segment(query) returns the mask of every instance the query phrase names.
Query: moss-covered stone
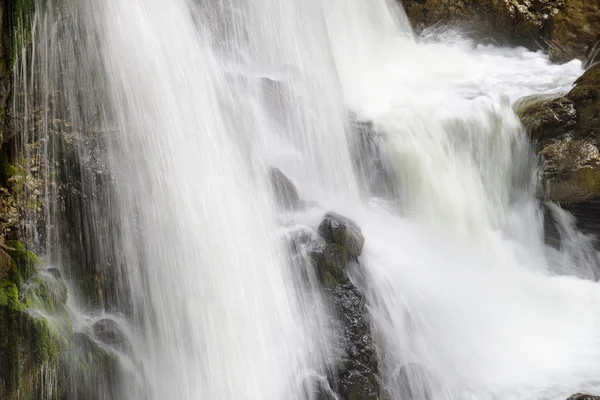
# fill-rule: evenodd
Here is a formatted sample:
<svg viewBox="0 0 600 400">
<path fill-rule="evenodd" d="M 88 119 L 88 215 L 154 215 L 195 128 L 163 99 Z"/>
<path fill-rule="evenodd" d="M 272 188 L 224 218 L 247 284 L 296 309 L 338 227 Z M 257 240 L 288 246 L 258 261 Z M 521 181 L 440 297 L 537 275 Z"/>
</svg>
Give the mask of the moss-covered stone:
<svg viewBox="0 0 600 400">
<path fill-rule="evenodd" d="M 27 280 L 37 272 L 37 266 L 43 261 L 32 252 L 26 249 L 22 243 L 18 241 L 9 241 L 8 244 L 9 253 L 12 258 L 14 264 L 18 270 L 21 276 L 25 280 Z"/>
<path fill-rule="evenodd" d="M 45 271 L 39 272 L 36 265 L 41 261 L 32 252 L 28 252 L 20 242 L 9 242 L 11 247 L 7 247 L 12 255 L 12 267 L 8 277 L 0 281 L 0 398 L 13 399 L 28 399 L 39 398 L 40 382 L 41 374 L 51 366 L 55 366 L 58 361 L 58 354 L 66 345 L 66 339 L 72 332 L 65 308 L 66 298 L 66 286 L 61 279 L 50 272 Z M 23 279 L 21 270 L 30 275 L 27 280 Z"/>
<path fill-rule="evenodd" d="M 18 387 L 20 378 L 20 363 L 19 340 L 17 334 L 18 323 L 17 323 L 21 308 L 18 299 L 18 289 L 15 283 L 5 280 L 0 283 L 0 395 L 12 392 Z"/>
</svg>

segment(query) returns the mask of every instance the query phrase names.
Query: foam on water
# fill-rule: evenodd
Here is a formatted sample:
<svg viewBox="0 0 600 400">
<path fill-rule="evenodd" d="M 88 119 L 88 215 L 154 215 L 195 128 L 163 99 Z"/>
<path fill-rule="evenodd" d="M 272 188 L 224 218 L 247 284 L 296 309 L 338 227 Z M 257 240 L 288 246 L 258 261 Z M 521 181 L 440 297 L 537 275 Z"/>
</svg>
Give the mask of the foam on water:
<svg viewBox="0 0 600 400">
<path fill-rule="evenodd" d="M 436 399 L 560 399 L 575 391 L 600 388 L 595 372 L 600 364 L 600 292 L 590 273 L 596 269 L 597 255 L 586 239 L 562 224 L 567 245 L 556 251 L 545 246 L 537 183 L 537 163 L 530 144 L 511 106 L 516 99 L 534 93 L 567 91 L 581 71 L 580 61 L 554 66 L 542 52 L 478 45 L 449 31 L 415 38 L 399 5 L 391 0 L 220 1 L 186 0 L 72 0 L 38 18 L 40 36 L 30 85 L 47 93 L 37 94 L 48 121 L 59 116 L 86 132 L 99 132 L 110 201 L 101 202 L 96 192 L 86 198 L 92 207 L 82 212 L 92 239 L 85 249 L 118 272 L 111 307 L 124 316 L 146 384 L 123 389 L 123 398 L 228 399 L 297 399 L 314 397 L 303 389 L 309 380 L 322 380 L 326 362 L 334 352 L 327 315 L 316 286 L 304 283 L 298 270 L 290 269 L 276 234 L 278 219 L 315 227 L 325 211 L 335 210 L 355 219 L 364 230 L 366 244 L 360 268 L 351 275 L 367 296 L 382 361 L 384 386 L 393 399 L 402 398 L 398 370 L 409 361 L 421 364 L 430 372 L 429 383 Z M 387 198 L 374 198 L 355 168 L 357 132 L 349 122 L 349 115 L 370 121 L 381 136 L 382 152 L 389 174 Z M 266 171 L 269 164 L 279 167 L 298 184 L 302 198 L 319 204 L 291 215 L 278 209 L 270 197 Z M 59 198 L 48 198 L 51 225 L 60 218 Z M 91 142 L 82 139 L 77 150 L 81 160 L 87 160 Z M 38 135 L 47 137 L 48 125 L 40 124 Z"/>
</svg>

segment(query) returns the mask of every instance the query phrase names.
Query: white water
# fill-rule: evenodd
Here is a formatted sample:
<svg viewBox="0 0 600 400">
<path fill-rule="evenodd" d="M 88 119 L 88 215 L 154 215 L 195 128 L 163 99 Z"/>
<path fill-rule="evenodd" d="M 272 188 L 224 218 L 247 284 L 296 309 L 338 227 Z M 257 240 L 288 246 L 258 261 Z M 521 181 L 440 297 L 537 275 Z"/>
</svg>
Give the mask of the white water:
<svg viewBox="0 0 600 400">
<path fill-rule="evenodd" d="M 561 399 L 578 390 L 600 390 L 596 369 L 600 366 L 600 292 L 595 282 L 577 277 L 594 268 L 593 258 L 549 250 L 544 244 L 533 154 L 510 104 L 520 97 L 533 93 L 566 90 L 581 72 L 578 60 L 562 66 L 552 65 L 542 53 L 477 45 L 452 34 L 414 39 L 401 9 L 391 0 L 222 1 L 150 0 L 80 0 L 71 6 L 84 16 L 85 45 L 76 43 L 82 77 L 71 77 L 83 87 L 93 75 L 105 80 L 101 94 L 90 94 L 82 102 L 102 115 L 98 130 L 116 132 L 108 139 L 108 157 L 116 195 L 114 210 L 120 236 L 105 244 L 120 255 L 124 270 L 121 283 L 132 299 L 132 334 L 147 382 L 144 388 L 132 388 L 125 398 L 222 399 L 288 399 L 312 397 L 301 389 L 308 377 L 321 374 L 331 353 L 328 320 L 316 288 L 303 286 L 296 270 L 289 270 L 277 234 L 277 218 L 296 220 L 315 228 L 325 211 L 335 210 L 356 220 L 365 232 L 366 244 L 359 271 L 352 278 L 366 293 L 382 359 L 384 384 L 392 399 L 401 398 L 394 375 L 405 362 L 420 362 L 431 374 L 435 399 Z M 351 149 L 355 139 L 347 117 L 348 110 L 373 122 L 384 138 L 384 157 L 394 173 L 395 198 L 373 199 L 355 176 Z M 320 204 L 291 216 L 278 211 L 269 195 L 265 173 L 268 165 L 278 166 L 297 183 L 303 198 Z M 70 96 L 69 120 L 85 119 L 75 96 Z"/>
</svg>

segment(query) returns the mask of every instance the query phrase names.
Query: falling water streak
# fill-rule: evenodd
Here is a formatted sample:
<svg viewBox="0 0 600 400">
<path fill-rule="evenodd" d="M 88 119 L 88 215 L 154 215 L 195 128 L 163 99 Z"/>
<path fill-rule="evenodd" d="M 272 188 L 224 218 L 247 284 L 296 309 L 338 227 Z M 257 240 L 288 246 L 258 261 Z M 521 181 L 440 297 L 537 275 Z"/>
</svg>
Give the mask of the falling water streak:
<svg viewBox="0 0 600 400">
<path fill-rule="evenodd" d="M 478 46 L 452 35 L 414 39 L 403 11 L 392 0 L 268 1 L 210 1 L 104 0 L 50 2 L 37 21 L 39 39 L 30 62 L 25 56 L 15 79 L 22 91 L 38 97 L 16 101 L 15 108 L 25 117 L 39 106 L 41 124 L 32 129 L 43 140 L 47 178 L 71 147 L 75 154 L 59 179 L 46 186 L 46 249 L 59 266 L 81 261 L 83 272 L 64 266 L 73 280 L 97 271 L 106 284 L 97 288 L 102 308 L 123 313 L 130 324 L 145 383 L 124 388 L 122 398 L 220 398 L 271 399 L 311 397 L 301 389 L 303 377 L 320 376 L 331 352 L 329 329 L 318 291 L 286 268 L 285 254 L 275 239 L 276 219 L 306 221 L 313 227 L 326 209 L 341 211 L 358 220 L 368 238 L 361 269 L 352 276 L 366 294 L 379 343 L 385 388 L 394 399 L 402 396 L 401 365 L 415 361 L 429 371 L 428 383 L 438 399 L 559 399 L 573 391 L 600 388 L 594 373 L 600 355 L 597 284 L 576 277 L 591 277 L 598 259 L 594 249 L 563 220 L 563 248 L 556 251 L 544 246 L 541 209 L 536 198 L 536 160 L 510 104 L 521 96 L 539 92 L 567 90 L 581 70 L 578 62 L 551 66 L 546 56 L 525 50 Z M 393 198 L 362 203 L 359 198 L 369 193 L 354 166 L 359 141 L 347 115 L 371 121 L 379 134 Z M 280 166 L 298 185 L 303 197 L 321 205 L 289 217 L 272 205 L 265 175 L 267 165 Z M 70 237 L 63 209 L 76 211 L 82 225 Z M 60 186 L 71 182 L 85 201 L 78 205 Z M 28 135 L 34 122 L 23 116 L 19 130 Z M 82 292 L 78 303 L 89 306 Z"/>
</svg>

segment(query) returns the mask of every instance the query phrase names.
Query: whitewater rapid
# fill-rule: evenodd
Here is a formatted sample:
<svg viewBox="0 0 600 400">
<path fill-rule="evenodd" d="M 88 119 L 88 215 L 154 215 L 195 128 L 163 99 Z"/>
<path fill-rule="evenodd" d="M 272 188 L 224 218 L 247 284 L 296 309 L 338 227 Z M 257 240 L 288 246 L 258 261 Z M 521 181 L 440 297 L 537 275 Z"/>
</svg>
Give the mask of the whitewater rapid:
<svg viewBox="0 0 600 400">
<path fill-rule="evenodd" d="M 545 245 L 536 154 L 511 106 L 523 95 L 567 91 L 582 70 L 580 61 L 555 66 L 543 52 L 480 45 L 452 31 L 413 34 L 401 6 L 393 0 L 266 0 L 262 1 L 146 0 L 74 0 L 54 10 L 51 0 L 37 20 L 40 36 L 30 85 L 48 89 L 35 100 L 48 110 L 46 118 L 59 117 L 86 131 L 101 132 L 110 201 L 101 204 L 98 196 L 88 195 L 91 244 L 118 278 L 111 312 L 122 313 L 133 341 L 133 354 L 143 382 L 128 382 L 121 395 L 131 399 L 313 399 L 311 379 L 323 378 L 334 354 L 331 321 L 318 286 L 307 282 L 289 261 L 279 234 L 282 225 L 303 226 L 314 233 L 325 212 L 336 211 L 357 221 L 367 238 L 359 268 L 351 270 L 351 278 L 366 296 L 382 367 L 382 386 L 392 399 L 402 398 L 398 370 L 407 363 L 419 363 L 428 373 L 427 383 L 436 399 L 559 400 L 578 390 L 600 390 L 596 370 L 600 365 L 600 292 L 593 278 L 598 258 L 587 237 L 575 231 L 565 212 L 555 210 L 569 244 L 558 251 Z M 383 193 L 374 193 L 368 183 L 376 178 L 356 168 L 361 154 L 355 120 L 370 122 L 379 139 L 382 161 L 388 173 Z M 307 207 L 293 212 L 279 209 L 271 197 L 267 172 L 269 166 L 279 167 L 296 185 Z M 83 160 L 90 146 L 84 139 L 77 147 Z M 46 138 L 49 128 L 42 124 L 37 134 Z"/>
</svg>

